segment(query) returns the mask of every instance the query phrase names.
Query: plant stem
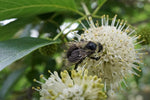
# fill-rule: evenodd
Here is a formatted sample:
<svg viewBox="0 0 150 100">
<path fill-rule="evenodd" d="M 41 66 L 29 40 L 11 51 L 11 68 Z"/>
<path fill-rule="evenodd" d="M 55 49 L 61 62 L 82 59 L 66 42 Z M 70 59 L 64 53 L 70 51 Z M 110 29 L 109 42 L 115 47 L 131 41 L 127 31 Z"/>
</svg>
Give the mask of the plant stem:
<svg viewBox="0 0 150 100">
<path fill-rule="evenodd" d="M 86 14 L 87 15 L 90 22 L 90 25 L 91 27 L 95 27 L 94 23 L 91 16 L 89 15 L 91 15 L 87 7 L 84 2 L 81 2 L 81 4 Z"/>
<path fill-rule="evenodd" d="M 77 10 L 75 12 L 81 16 L 85 16 L 83 13 Z"/>
</svg>

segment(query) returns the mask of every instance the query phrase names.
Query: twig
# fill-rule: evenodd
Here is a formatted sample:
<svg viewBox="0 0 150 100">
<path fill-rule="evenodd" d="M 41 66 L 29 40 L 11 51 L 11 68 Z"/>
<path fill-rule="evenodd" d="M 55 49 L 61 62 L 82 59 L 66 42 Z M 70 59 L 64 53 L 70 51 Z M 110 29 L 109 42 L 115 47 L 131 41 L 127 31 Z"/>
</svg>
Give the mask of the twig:
<svg viewBox="0 0 150 100">
<path fill-rule="evenodd" d="M 91 25 L 91 27 L 95 27 L 94 24 L 94 23 L 91 16 L 89 15 L 91 15 L 90 12 L 89 12 L 87 7 L 84 2 L 81 2 L 81 4 L 86 14 L 87 15 Z"/>
</svg>

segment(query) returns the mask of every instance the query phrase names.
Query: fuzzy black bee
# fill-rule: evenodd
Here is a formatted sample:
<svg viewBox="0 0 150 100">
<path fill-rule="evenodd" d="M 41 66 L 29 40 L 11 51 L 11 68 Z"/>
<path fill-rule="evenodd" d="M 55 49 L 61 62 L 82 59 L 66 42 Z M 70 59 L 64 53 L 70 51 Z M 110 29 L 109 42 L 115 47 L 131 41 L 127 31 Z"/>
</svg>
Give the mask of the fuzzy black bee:
<svg viewBox="0 0 150 100">
<path fill-rule="evenodd" d="M 87 57 L 88 57 L 95 60 L 99 60 L 101 58 L 99 57 L 92 57 L 92 54 L 96 53 L 94 52 L 99 52 L 103 49 L 103 45 L 102 47 L 101 43 L 97 43 L 90 41 L 86 41 L 82 40 L 79 42 L 74 42 L 70 45 L 68 50 L 67 53 L 67 58 L 69 62 L 74 63 L 75 63 L 75 70 L 79 64 L 82 63 L 83 60 Z"/>
</svg>

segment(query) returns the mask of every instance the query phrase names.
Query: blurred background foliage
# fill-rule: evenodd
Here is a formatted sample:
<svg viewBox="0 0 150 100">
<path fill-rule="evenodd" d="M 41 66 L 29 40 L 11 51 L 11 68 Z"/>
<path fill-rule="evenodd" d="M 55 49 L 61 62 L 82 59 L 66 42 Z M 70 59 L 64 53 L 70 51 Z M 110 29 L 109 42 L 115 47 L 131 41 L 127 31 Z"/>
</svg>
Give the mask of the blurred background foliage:
<svg viewBox="0 0 150 100">
<path fill-rule="evenodd" d="M 39 96 L 38 92 L 31 89 L 32 86 L 38 86 L 40 85 L 33 82 L 33 77 L 39 80 L 39 75 L 43 73 L 47 78 L 49 75 L 47 70 L 56 71 L 61 71 L 63 68 L 64 50 L 63 45 L 67 42 L 72 39 L 73 35 L 68 33 L 71 29 L 75 31 L 78 30 L 79 35 L 82 31 L 80 27 L 80 23 L 76 20 L 85 16 L 83 9 L 81 5 L 81 1 L 85 2 L 90 12 L 94 12 L 97 7 L 99 7 L 97 14 L 92 16 L 102 16 L 103 14 L 107 14 L 112 18 L 116 13 L 118 16 L 118 18 L 127 20 L 129 25 L 133 26 L 137 32 L 138 35 L 141 35 L 141 39 L 146 40 L 139 46 L 142 46 L 146 49 L 143 51 L 149 52 L 149 55 L 144 56 L 143 61 L 144 65 L 141 65 L 141 71 L 136 73 L 139 73 L 140 77 L 134 76 L 128 79 L 128 88 L 121 89 L 119 93 L 108 99 L 109 100 L 150 100 L 150 45 L 149 46 L 150 38 L 150 0 L 87 0 L 32 0 L 28 1 L 24 0 L 1 0 L 0 3 L 0 66 L 0 100 L 38 100 Z M 75 23 L 68 27 L 67 26 L 71 23 Z M 67 27 L 65 31 L 62 30 Z"/>
</svg>

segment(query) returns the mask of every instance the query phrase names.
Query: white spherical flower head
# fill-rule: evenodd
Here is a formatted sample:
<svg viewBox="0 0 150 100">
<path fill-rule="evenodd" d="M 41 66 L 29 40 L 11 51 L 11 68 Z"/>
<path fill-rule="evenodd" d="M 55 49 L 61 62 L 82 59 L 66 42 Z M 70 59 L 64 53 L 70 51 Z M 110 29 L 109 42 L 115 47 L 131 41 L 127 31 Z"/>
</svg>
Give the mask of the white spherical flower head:
<svg viewBox="0 0 150 100">
<path fill-rule="evenodd" d="M 45 80 L 45 83 L 43 83 L 34 79 L 34 81 L 40 83 L 41 85 L 41 90 L 38 86 L 37 88 L 34 87 L 32 88 L 40 92 L 41 97 L 40 100 L 104 100 L 106 97 L 105 93 L 102 90 L 104 86 L 105 85 L 101 84 L 101 78 L 99 78 L 96 76 L 87 76 L 88 72 L 86 69 L 84 72 L 80 70 L 78 71 L 72 70 L 71 73 L 71 77 L 69 74 L 66 70 L 62 72 L 61 73 L 61 79 L 56 71 L 54 74 L 50 72 L 51 74 L 49 78 L 47 80 L 43 75 L 39 76 Z"/>
<path fill-rule="evenodd" d="M 80 35 L 77 35 L 79 42 L 84 40 L 85 41 L 91 41 L 96 43 L 100 43 L 103 47 L 103 48 L 104 49 L 99 52 L 95 51 L 95 53 L 90 56 L 94 58 L 100 57 L 100 59 L 99 60 L 91 59 L 90 57 L 86 57 L 86 59 L 79 65 L 82 69 L 84 67 L 88 69 L 89 70 L 89 74 L 96 75 L 99 77 L 101 77 L 103 81 L 105 86 L 105 90 L 106 90 L 106 86 L 110 87 L 112 90 L 115 89 L 120 86 L 120 82 L 124 82 L 126 86 L 126 84 L 124 80 L 125 76 L 129 73 L 138 75 L 133 71 L 132 72 L 132 68 L 134 68 L 140 71 L 138 64 L 141 63 L 139 58 L 140 58 L 142 53 L 138 53 L 138 50 L 135 49 L 135 45 L 139 44 L 141 42 L 136 43 L 136 39 L 140 37 L 140 36 L 133 35 L 134 31 L 135 30 L 128 29 L 130 28 L 125 26 L 126 22 L 118 20 L 116 23 L 116 16 L 113 18 L 111 24 L 109 24 L 109 17 L 104 15 L 101 20 L 101 25 L 99 25 L 98 21 L 95 25 L 93 24 L 92 19 L 87 20 L 88 23 L 92 22 L 89 24 L 90 28 L 85 27 L 81 21 L 81 23 L 84 28 L 84 33 Z M 136 63 L 137 65 L 133 64 Z"/>
</svg>

